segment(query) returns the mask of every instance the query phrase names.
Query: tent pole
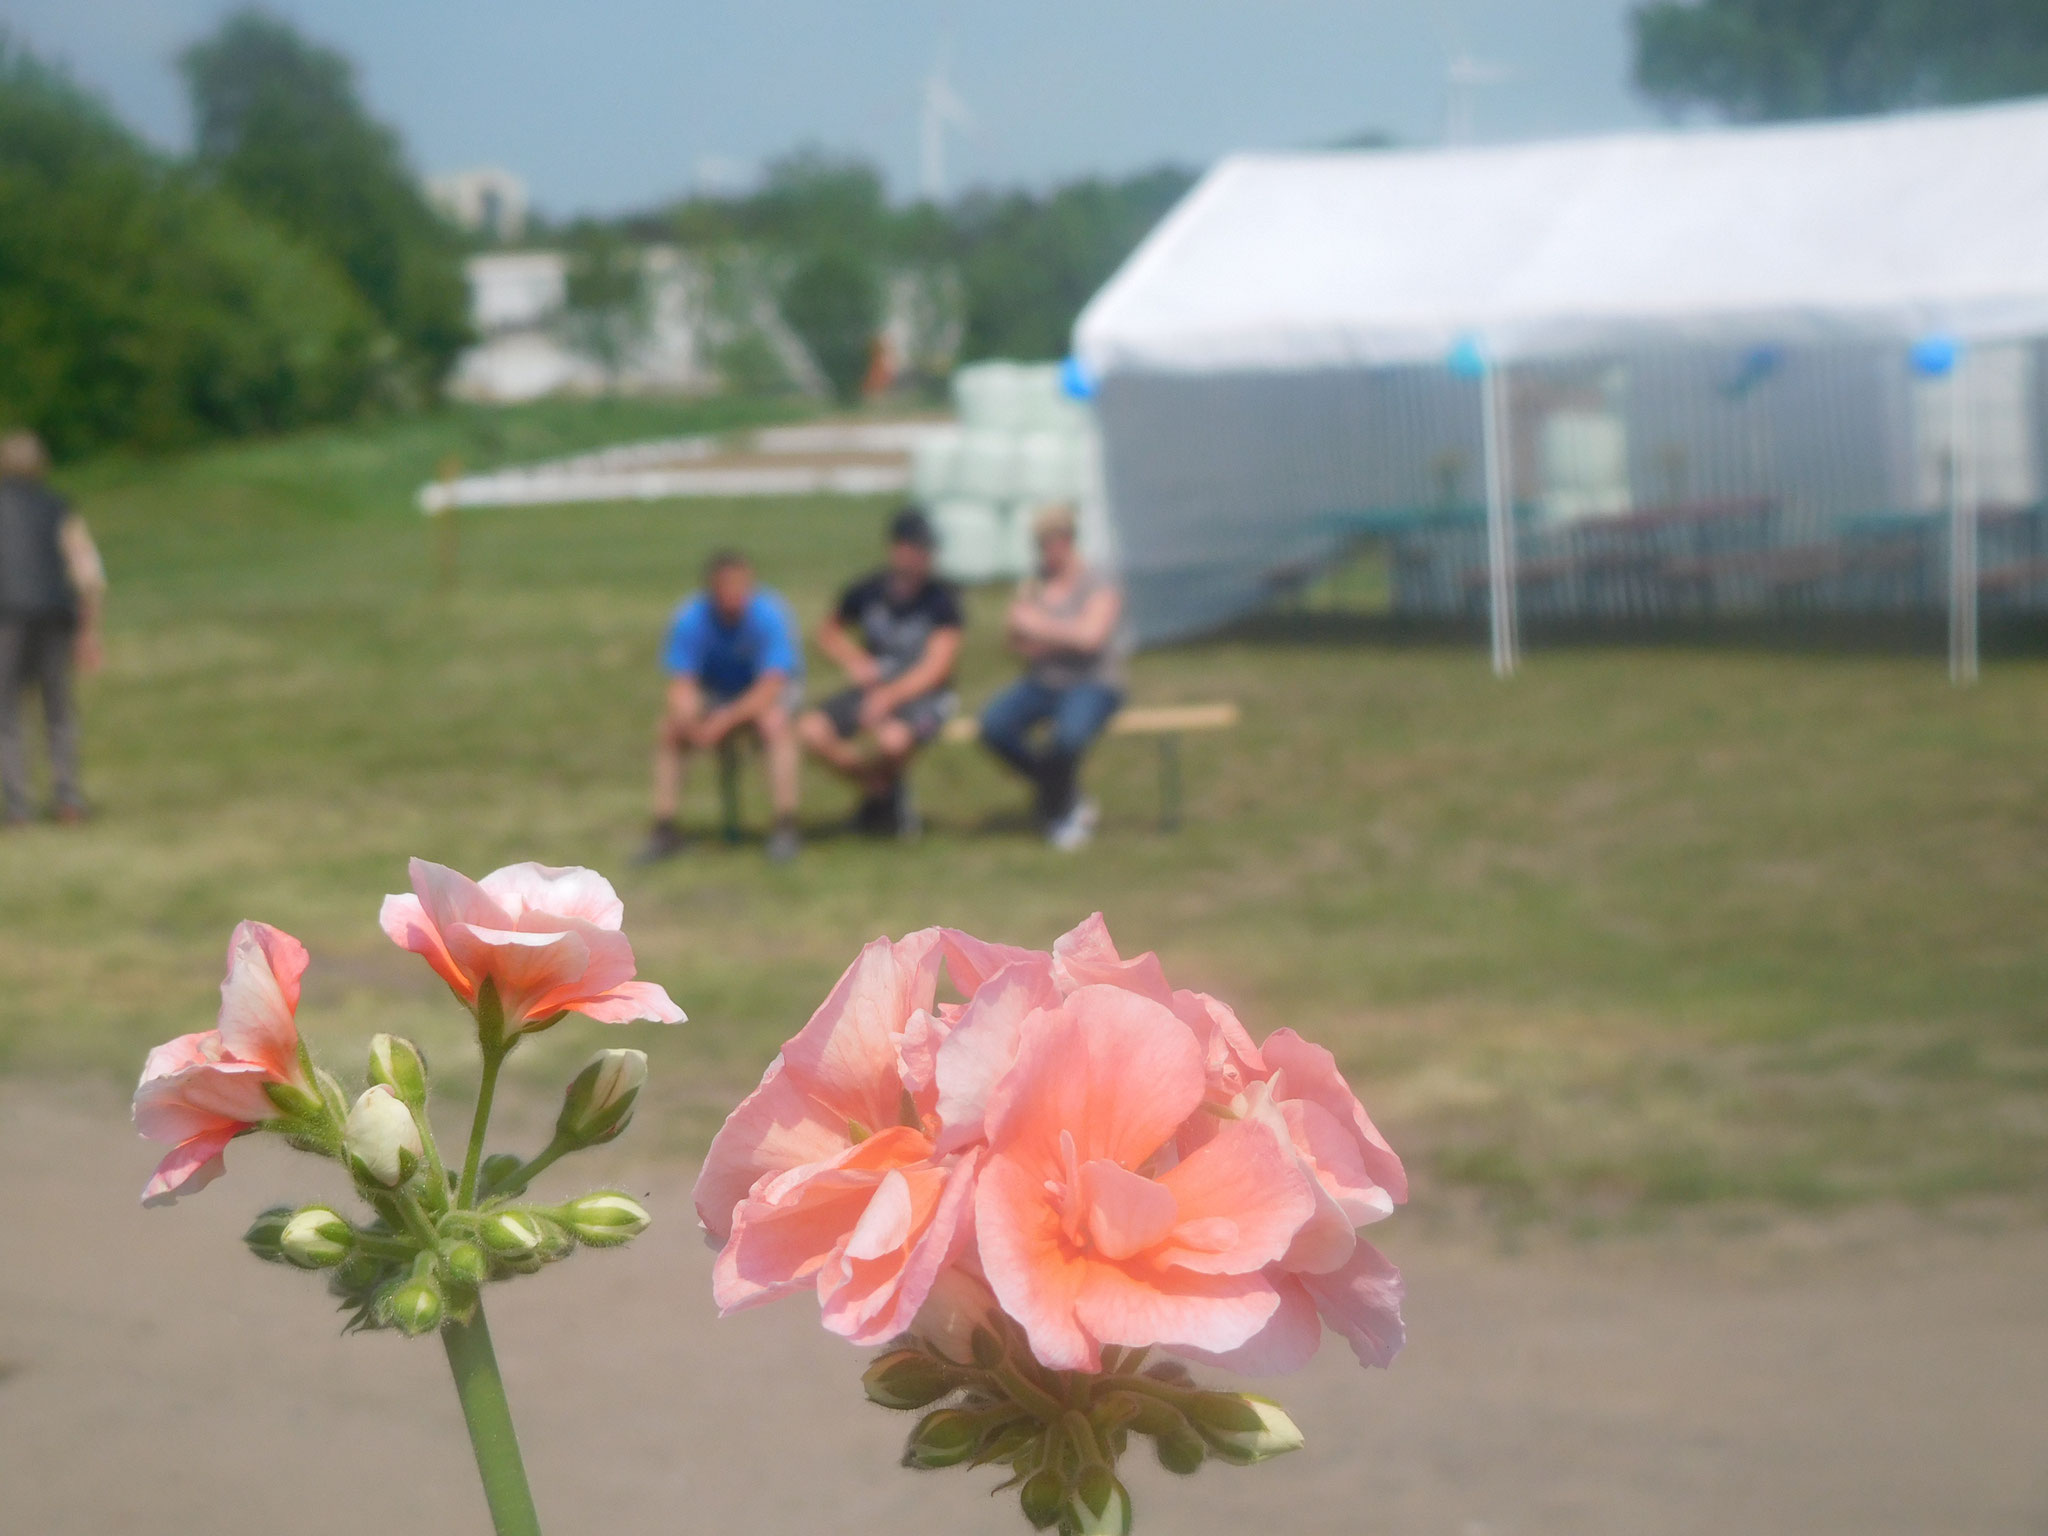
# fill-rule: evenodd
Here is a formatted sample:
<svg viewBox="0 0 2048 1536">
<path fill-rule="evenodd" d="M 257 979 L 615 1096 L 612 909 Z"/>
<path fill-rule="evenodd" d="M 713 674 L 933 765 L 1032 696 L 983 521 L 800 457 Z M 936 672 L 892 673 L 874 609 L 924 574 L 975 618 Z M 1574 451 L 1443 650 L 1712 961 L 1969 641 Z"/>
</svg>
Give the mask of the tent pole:
<svg viewBox="0 0 2048 1536">
<path fill-rule="evenodd" d="M 1966 374 L 1968 352 L 1959 354 L 1950 372 L 1951 433 L 1949 475 L 1950 524 L 1949 663 L 1951 682 L 1960 686 L 1976 682 L 1979 671 L 1979 565 L 1977 541 L 1978 505 L 1973 446 L 1971 441 Z"/>
<path fill-rule="evenodd" d="M 1514 674 L 1519 662 L 1516 607 L 1515 555 L 1509 456 L 1510 446 L 1506 371 L 1488 359 L 1481 374 L 1483 449 L 1486 495 L 1492 665 L 1495 676 L 1505 678 Z"/>
</svg>

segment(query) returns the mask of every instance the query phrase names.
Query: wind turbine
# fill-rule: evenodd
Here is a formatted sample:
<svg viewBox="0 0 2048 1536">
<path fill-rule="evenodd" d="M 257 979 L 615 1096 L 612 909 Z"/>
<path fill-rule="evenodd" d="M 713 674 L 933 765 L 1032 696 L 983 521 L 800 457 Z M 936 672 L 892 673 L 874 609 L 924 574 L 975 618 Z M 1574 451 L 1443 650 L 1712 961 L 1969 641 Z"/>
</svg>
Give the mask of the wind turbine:
<svg viewBox="0 0 2048 1536">
<path fill-rule="evenodd" d="M 1475 135 L 1475 99 L 1478 89 L 1506 81 L 1512 74 L 1511 68 L 1504 64 L 1479 58 L 1460 49 L 1447 59 L 1444 139 L 1447 144 L 1458 145 L 1471 143 Z"/>
<path fill-rule="evenodd" d="M 946 192 L 946 136 L 949 128 L 967 128 L 973 121 L 971 113 L 952 85 L 946 52 L 942 51 L 922 87 L 920 118 L 920 193 L 926 200 L 936 203 L 942 201 Z"/>
</svg>

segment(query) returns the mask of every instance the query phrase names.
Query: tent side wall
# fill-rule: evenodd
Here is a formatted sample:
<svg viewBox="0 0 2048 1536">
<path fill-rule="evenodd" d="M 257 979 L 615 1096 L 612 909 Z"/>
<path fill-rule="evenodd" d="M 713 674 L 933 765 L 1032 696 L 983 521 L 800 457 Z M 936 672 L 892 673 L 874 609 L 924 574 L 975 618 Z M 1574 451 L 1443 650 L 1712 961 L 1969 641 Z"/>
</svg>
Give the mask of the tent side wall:
<svg viewBox="0 0 2048 1536">
<path fill-rule="evenodd" d="M 1109 501 L 1135 630 L 1146 644 L 1211 630 L 1297 588 L 1362 532 L 1393 521 L 1429 516 L 1477 517 L 1482 455 L 1476 385 L 1437 369 L 1225 373 L 1210 375 L 1122 372 L 1110 376 L 1098 399 Z"/>
</svg>

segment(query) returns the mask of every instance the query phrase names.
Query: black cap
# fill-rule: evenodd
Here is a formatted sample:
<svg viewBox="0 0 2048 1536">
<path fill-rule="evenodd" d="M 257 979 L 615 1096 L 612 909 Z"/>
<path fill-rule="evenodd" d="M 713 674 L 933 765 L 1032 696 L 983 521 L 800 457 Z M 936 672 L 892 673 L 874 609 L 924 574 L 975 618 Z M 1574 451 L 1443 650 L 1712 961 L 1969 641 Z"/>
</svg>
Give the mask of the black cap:
<svg viewBox="0 0 2048 1536">
<path fill-rule="evenodd" d="M 909 544 L 928 551 L 935 548 L 937 540 L 932 524 L 923 511 L 914 506 L 906 506 L 897 512 L 890 522 L 888 538 L 891 544 Z"/>
</svg>

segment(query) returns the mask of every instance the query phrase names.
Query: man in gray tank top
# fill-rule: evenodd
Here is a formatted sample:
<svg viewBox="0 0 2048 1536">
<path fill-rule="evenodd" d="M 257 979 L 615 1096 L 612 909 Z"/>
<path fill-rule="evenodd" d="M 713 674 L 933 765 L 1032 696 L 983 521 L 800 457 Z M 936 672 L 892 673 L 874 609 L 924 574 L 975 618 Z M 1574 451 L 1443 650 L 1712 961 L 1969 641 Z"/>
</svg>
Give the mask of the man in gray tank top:
<svg viewBox="0 0 2048 1536">
<path fill-rule="evenodd" d="M 41 441 L 28 431 L 0 436 L 0 821 L 12 826 L 31 818 L 33 801 L 21 715 L 24 695 L 31 686 L 40 693 L 52 765 L 55 816 L 66 823 L 83 818 L 85 806 L 78 779 L 78 726 L 72 691 L 73 666 L 88 671 L 98 668 L 100 653 L 99 615 L 106 580 L 99 556 L 82 521 L 46 482 L 47 460 Z"/>
<path fill-rule="evenodd" d="M 1092 838 L 1097 808 L 1078 791 L 1080 760 L 1123 702 L 1123 667 L 1129 648 L 1120 587 L 1080 558 L 1073 508 L 1058 505 L 1042 512 L 1033 524 L 1040 562 L 1038 574 L 1021 584 L 1007 613 L 1006 636 L 1011 649 L 1025 661 L 1025 675 L 989 703 L 981 717 L 981 739 L 988 748 L 1033 784 L 1039 821 L 1052 845 L 1072 852 Z"/>
</svg>

